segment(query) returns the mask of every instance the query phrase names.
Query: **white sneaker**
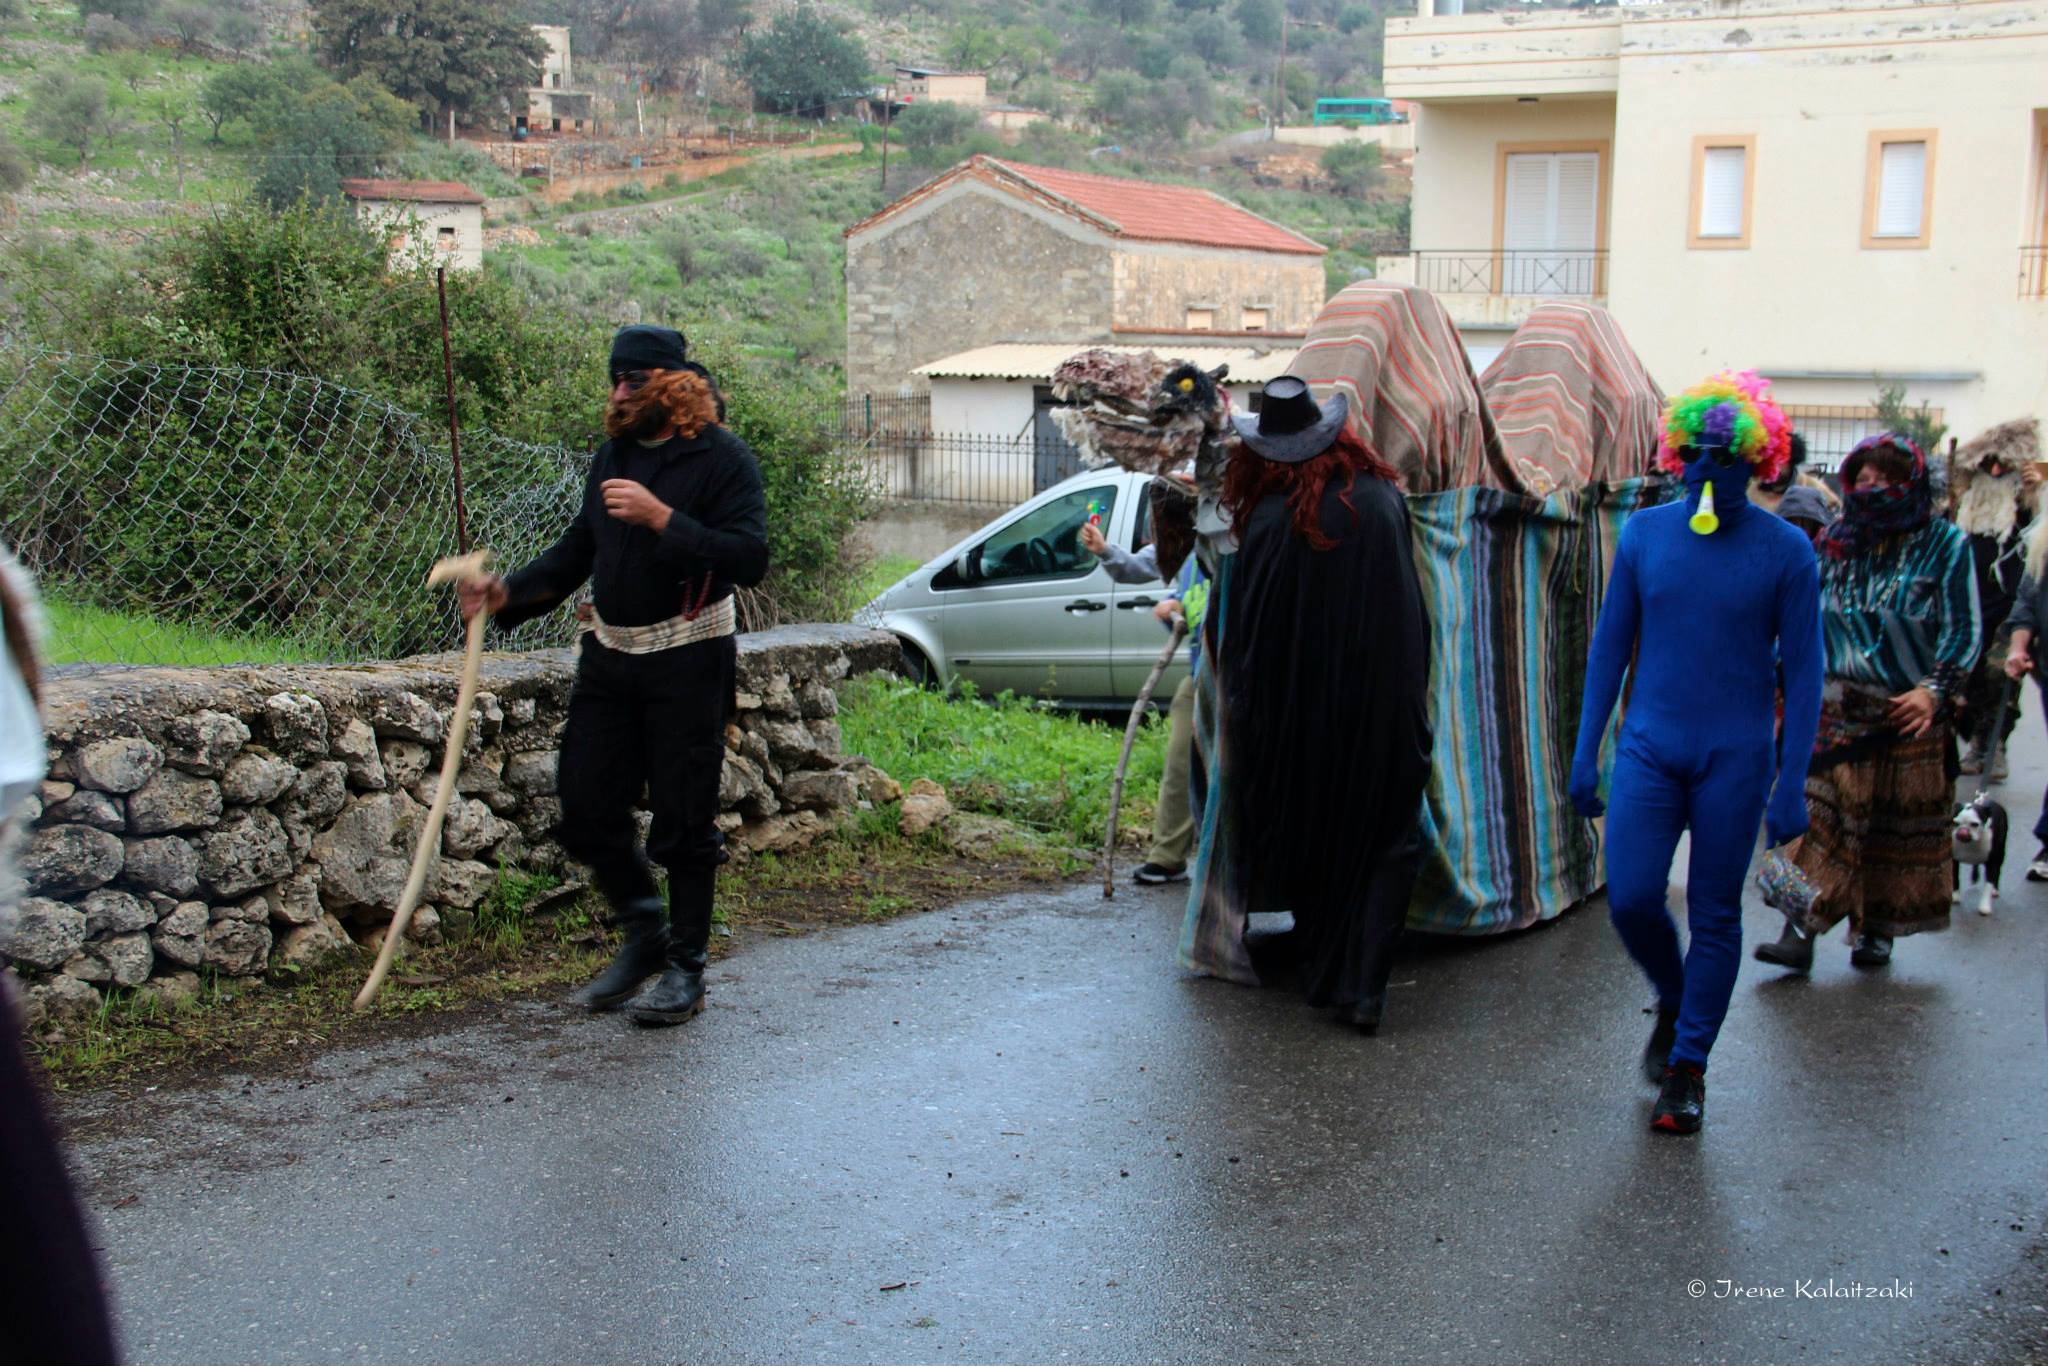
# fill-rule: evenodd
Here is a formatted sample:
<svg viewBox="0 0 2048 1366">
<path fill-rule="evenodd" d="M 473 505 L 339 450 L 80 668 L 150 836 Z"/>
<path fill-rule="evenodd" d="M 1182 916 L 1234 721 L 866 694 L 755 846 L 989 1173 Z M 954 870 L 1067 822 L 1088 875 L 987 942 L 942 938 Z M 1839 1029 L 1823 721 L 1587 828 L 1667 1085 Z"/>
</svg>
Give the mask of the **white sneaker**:
<svg viewBox="0 0 2048 1366">
<path fill-rule="evenodd" d="M 2048 882 L 2048 848 L 2044 848 L 2027 868 L 2025 876 L 2029 882 Z"/>
</svg>

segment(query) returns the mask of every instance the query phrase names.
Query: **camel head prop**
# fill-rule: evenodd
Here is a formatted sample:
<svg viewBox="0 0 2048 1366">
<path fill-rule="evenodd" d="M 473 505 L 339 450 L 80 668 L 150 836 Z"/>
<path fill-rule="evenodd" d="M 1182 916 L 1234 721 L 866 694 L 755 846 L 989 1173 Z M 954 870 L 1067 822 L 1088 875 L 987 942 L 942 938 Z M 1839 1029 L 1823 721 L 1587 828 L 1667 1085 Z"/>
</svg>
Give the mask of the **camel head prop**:
<svg viewBox="0 0 2048 1366">
<path fill-rule="evenodd" d="M 1127 353 L 1096 348 L 1076 354 L 1055 370 L 1052 380 L 1057 427 L 1092 466 L 1115 465 L 1155 476 L 1150 490 L 1161 574 L 1171 582 L 1196 543 L 1198 490 L 1213 496 L 1220 489 L 1228 425 L 1228 402 L 1220 384 L 1229 372 L 1227 364 L 1207 371 L 1191 363 L 1170 361 L 1150 352 Z"/>
</svg>

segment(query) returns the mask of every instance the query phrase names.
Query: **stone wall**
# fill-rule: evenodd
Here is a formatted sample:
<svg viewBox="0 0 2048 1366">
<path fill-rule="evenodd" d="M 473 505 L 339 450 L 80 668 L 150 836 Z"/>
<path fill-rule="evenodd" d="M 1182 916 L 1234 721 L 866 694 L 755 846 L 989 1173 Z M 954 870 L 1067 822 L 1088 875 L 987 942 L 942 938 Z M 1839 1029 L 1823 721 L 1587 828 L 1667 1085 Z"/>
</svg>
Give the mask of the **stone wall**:
<svg viewBox="0 0 2048 1366">
<path fill-rule="evenodd" d="M 120 670 L 61 675 L 47 685 L 45 714 L 51 776 L 28 806 L 22 868 L 28 893 L 2 943 L 33 1023 L 97 1008 L 106 989 L 129 986 L 174 997 L 196 991 L 201 969 L 243 978 L 313 962 L 351 944 L 376 945 L 403 891 L 419 829 L 438 781 L 459 674 L 459 655 L 351 667 Z M 853 673 L 894 667 L 899 646 L 888 633 L 811 625 L 740 637 L 738 714 L 728 732 L 720 822 L 739 853 L 800 846 L 862 805 L 896 799 L 896 784 L 863 760 L 841 755 L 834 684 Z M 440 854 L 410 934 L 426 943 L 465 926 L 494 884 L 499 862 L 547 864 L 561 857 L 550 836 L 559 815 L 553 777 L 574 664 L 567 650 L 488 655 Z"/>
<path fill-rule="evenodd" d="M 1188 328 L 1188 309 L 1206 309 L 1213 314 L 1212 330 L 1225 334 L 1241 332 L 1247 308 L 1263 308 L 1267 313 L 1265 333 L 1304 334 L 1322 308 L 1327 281 L 1322 255 L 1273 252 L 1223 251 L 1151 243 L 1123 246 L 1114 257 L 1115 303 L 1114 327 L 1117 333 L 1178 332 Z"/>
<path fill-rule="evenodd" d="M 909 373 L 916 367 L 974 347 L 1006 341 L 1071 342 L 1079 346 L 1111 340 L 1111 240 L 1101 233 L 969 178 L 847 239 L 847 393 L 893 395 L 905 384 L 922 391 L 925 381 Z"/>
</svg>

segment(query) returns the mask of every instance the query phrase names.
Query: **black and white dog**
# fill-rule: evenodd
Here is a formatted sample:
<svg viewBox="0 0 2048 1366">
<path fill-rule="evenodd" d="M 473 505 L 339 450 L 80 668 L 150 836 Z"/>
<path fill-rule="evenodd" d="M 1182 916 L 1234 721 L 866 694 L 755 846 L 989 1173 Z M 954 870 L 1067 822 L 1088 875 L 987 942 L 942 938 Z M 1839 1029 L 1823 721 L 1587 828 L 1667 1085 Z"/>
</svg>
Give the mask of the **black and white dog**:
<svg viewBox="0 0 2048 1366">
<path fill-rule="evenodd" d="M 1978 908 L 1980 915 L 1990 915 L 1999 892 L 1999 882 L 2007 848 L 2008 819 L 2006 809 L 1985 791 L 1957 809 L 1953 823 L 1952 838 L 1954 902 L 1960 905 L 1963 865 L 1972 867 L 1971 884 L 1989 883 Z"/>
</svg>

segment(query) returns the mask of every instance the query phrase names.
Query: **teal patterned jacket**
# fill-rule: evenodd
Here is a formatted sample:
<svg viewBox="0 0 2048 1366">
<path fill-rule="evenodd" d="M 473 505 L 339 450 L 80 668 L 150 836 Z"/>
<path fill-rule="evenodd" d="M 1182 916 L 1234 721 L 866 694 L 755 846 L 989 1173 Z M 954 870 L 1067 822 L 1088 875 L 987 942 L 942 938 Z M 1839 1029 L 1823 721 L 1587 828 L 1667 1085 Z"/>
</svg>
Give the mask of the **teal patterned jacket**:
<svg viewBox="0 0 2048 1366">
<path fill-rule="evenodd" d="M 1938 518 L 1916 532 L 1884 541 L 1867 554 L 1832 560 L 1823 555 L 1820 566 L 1827 677 L 1879 688 L 1896 695 L 1918 686 L 1929 688 L 1946 709 L 1977 662 L 1982 646 L 1981 615 L 1969 538 L 1953 524 Z"/>
</svg>

